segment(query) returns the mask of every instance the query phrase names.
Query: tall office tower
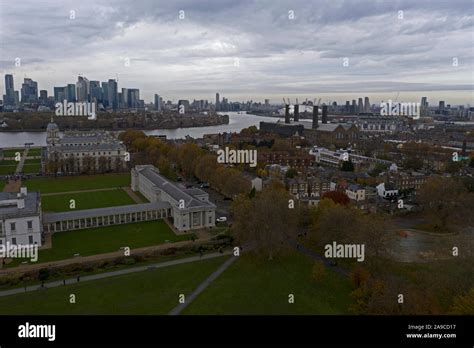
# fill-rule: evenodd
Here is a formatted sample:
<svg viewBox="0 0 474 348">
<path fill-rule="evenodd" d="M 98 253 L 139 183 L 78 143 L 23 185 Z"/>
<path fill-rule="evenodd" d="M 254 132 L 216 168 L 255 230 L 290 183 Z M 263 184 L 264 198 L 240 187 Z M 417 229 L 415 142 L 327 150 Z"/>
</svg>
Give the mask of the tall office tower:
<svg viewBox="0 0 474 348">
<path fill-rule="evenodd" d="M 5 94 L 3 97 L 3 102 L 5 106 L 12 106 L 16 105 L 16 98 L 14 88 L 14 84 L 13 75 L 11 74 L 5 74 Z"/>
<path fill-rule="evenodd" d="M 290 104 L 285 104 L 285 123 L 288 124 L 290 123 L 289 105 Z"/>
<path fill-rule="evenodd" d="M 313 108 L 312 129 L 317 129 L 319 126 L 318 121 L 318 117 L 319 107 L 316 105 L 314 105 Z"/>
<path fill-rule="evenodd" d="M 68 102 L 76 102 L 76 85 L 74 84 L 69 84 L 65 87 L 66 89 L 66 94 L 65 98 L 66 98 Z"/>
<path fill-rule="evenodd" d="M 363 107 L 363 100 L 362 98 L 358 98 L 358 113 L 359 113 L 363 112 L 364 108 Z"/>
<path fill-rule="evenodd" d="M 117 110 L 118 106 L 118 90 L 117 81 L 109 78 L 108 83 L 108 94 L 109 106 L 111 106 L 113 110 Z"/>
<path fill-rule="evenodd" d="M 129 105 L 129 100 L 128 95 L 129 97 L 128 89 L 126 88 L 122 88 L 122 106 L 123 108 L 127 108 L 131 105 Z"/>
<path fill-rule="evenodd" d="M 350 105 L 350 101 L 346 101 L 345 106 L 345 111 L 346 113 L 350 113 L 351 106 Z"/>
<path fill-rule="evenodd" d="M 265 99 L 265 106 L 269 106 L 269 99 Z"/>
<path fill-rule="evenodd" d="M 109 106 L 109 100 L 108 87 L 108 83 L 106 82 L 102 82 L 102 103 L 105 108 Z"/>
<path fill-rule="evenodd" d="M 420 113 L 422 116 L 426 116 L 428 113 L 428 104 L 427 97 L 422 97 L 421 100 L 420 109 Z"/>
<path fill-rule="evenodd" d="M 216 93 L 216 101 L 215 110 L 218 111 L 220 110 L 220 97 L 219 93 Z"/>
<path fill-rule="evenodd" d="M 44 102 L 43 103 L 47 101 L 48 98 L 48 94 L 47 90 L 40 90 L 40 98 L 39 96 L 40 101 Z"/>
<path fill-rule="evenodd" d="M 421 106 L 423 107 L 427 107 L 428 105 L 427 97 L 422 97 L 421 100 Z"/>
<path fill-rule="evenodd" d="M 364 112 L 368 113 L 369 111 L 370 113 L 370 106 L 369 97 L 365 97 L 364 100 Z"/>
<path fill-rule="evenodd" d="M 64 100 L 67 99 L 67 87 L 53 87 L 54 95 L 54 101 L 57 102 L 63 103 Z"/>
<path fill-rule="evenodd" d="M 354 113 L 356 113 L 357 107 L 355 98 L 354 100 L 353 98 L 352 103 L 351 112 Z"/>
<path fill-rule="evenodd" d="M 78 102 L 83 102 L 88 101 L 89 95 L 89 82 L 87 78 L 80 76 L 78 76 L 78 80 L 76 83 L 76 98 Z"/>
<path fill-rule="evenodd" d="M 100 81 L 90 81 L 89 84 L 90 89 L 89 96 L 89 101 L 91 102 L 95 102 L 97 103 L 102 98 L 101 94 L 102 92 L 101 88 Z"/>
<path fill-rule="evenodd" d="M 139 99 L 140 101 L 139 93 L 139 89 L 128 89 L 128 97 L 131 109 L 132 108 L 133 108 L 137 109 L 139 106 Z"/>
<path fill-rule="evenodd" d="M 157 111 L 161 111 L 161 99 L 159 95 L 157 94 L 155 94 L 154 97 L 155 110 Z"/>
<path fill-rule="evenodd" d="M 323 105 L 322 108 L 322 122 L 323 124 L 327 124 L 328 118 L 328 107 L 327 105 Z"/>
<path fill-rule="evenodd" d="M 38 89 L 37 82 L 29 78 L 24 78 L 24 83 L 22 84 L 21 93 L 21 99 L 22 103 L 28 103 L 37 102 L 38 98 Z"/>
<path fill-rule="evenodd" d="M 444 110 L 445 108 L 445 101 L 439 101 L 439 110 Z"/>
<path fill-rule="evenodd" d="M 294 105 L 294 117 L 293 115 L 294 121 L 299 121 L 299 105 L 298 103 Z"/>
</svg>

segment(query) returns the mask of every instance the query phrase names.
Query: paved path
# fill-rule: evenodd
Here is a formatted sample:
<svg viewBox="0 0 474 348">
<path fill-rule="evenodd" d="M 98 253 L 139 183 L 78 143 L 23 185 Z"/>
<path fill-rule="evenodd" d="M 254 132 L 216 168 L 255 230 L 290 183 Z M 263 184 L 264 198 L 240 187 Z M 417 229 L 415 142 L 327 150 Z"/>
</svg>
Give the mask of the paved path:
<svg viewBox="0 0 474 348">
<path fill-rule="evenodd" d="M 96 261 L 108 260 L 124 256 L 124 252 L 120 250 L 115 252 L 86 256 L 81 256 L 60 260 L 41 263 L 34 263 L 21 265 L 14 267 L 0 269 L 0 275 L 10 273 L 27 272 L 44 268 L 50 268 L 61 267 L 72 264 L 78 264 Z M 167 249 L 173 247 L 180 247 L 195 243 L 199 246 L 199 242 L 206 242 L 205 240 L 199 241 L 197 243 L 190 240 L 175 242 L 140 248 L 133 249 L 129 250 L 131 255 Z"/>
<path fill-rule="evenodd" d="M 5 192 L 19 193 L 21 186 L 21 180 L 9 180 L 9 181 L 5 186 L 3 190 Z"/>
<path fill-rule="evenodd" d="M 40 284 L 24 287 L 0 291 L 0 297 L 28 292 L 39 291 L 37 290 L 44 291 L 45 289 L 74 284 L 102 279 L 122 275 L 146 271 L 152 271 L 156 269 L 203 260 L 222 256 L 232 254 L 232 250 L 229 250 L 222 253 L 217 252 L 201 256 L 196 256 L 159 263 L 143 266 L 102 273 L 86 276 L 82 276 L 79 281 L 75 278 L 69 278 L 64 281 L 61 280 L 45 283 L 43 288 Z M 237 259 L 233 255 L 231 259 Z"/>
<path fill-rule="evenodd" d="M 142 198 L 133 191 L 130 186 L 126 186 L 121 188 L 129 195 L 130 199 L 131 197 L 134 201 L 134 202 L 138 204 L 145 203 Z"/>
<path fill-rule="evenodd" d="M 109 191 L 121 189 L 118 187 L 113 187 L 111 188 L 92 189 L 84 190 L 68 191 L 64 192 L 44 193 L 40 195 L 43 196 L 49 196 L 62 195 L 79 193 L 88 192 L 92 192 Z"/>
<path fill-rule="evenodd" d="M 25 148 L 25 149 L 22 156 L 21 155 L 20 162 L 18 164 L 16 168 L 16 174 L 21 173 L 23 169 L 24 163 L 26 159 L 28 151 L 28 148 Z"/>
<path fill-rule="evenodd" d="M 169 315 L 179 315 L 197 296 L 201 293 L 221 274 L 231 265 L 239 258 L 233 255 L 226 261 L 214 272 L 205 280 L 189 295 L 185 297 L 185 303 L 181 303 L 174 308 L 170 311 Z M 229 252 L 232 253 L 232 250 Z"/>
</svg>

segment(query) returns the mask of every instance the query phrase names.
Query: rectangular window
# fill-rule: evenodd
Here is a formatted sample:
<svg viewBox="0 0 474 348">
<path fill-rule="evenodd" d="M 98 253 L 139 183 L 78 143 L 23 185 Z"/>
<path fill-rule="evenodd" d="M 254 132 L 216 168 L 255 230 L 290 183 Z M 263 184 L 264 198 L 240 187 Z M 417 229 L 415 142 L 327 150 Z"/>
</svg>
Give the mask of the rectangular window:
<svg viewBox="0 0 474 348">
<path fill-rule="evenodd" d="M 32 229 L 33 227 L 33 221 L 29 220 L 31 221 L 27 221 L 27 227 L 28 229 Z"/>
<path fill-rule="evenodd" d="M 29 244 L 32 245 L 33 243 L 33 236 L 29 236 Z"/>
<path fill-rule="evenodd" d="M 16 223 L 10 223 L 11 232 L 12 231 L 16 231 Z"/>
<path fill-rule="evenodd" d="M 12 238 L 12 244 L 15 245 L 16 245 L 16 238 Z"/>
</svg>

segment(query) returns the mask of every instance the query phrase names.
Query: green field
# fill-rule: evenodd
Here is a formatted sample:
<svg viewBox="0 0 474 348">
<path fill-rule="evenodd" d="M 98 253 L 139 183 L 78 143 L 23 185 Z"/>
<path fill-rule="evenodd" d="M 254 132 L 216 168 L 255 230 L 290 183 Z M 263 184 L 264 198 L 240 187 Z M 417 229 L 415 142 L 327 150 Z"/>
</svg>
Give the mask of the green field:
<svg viewBox="0 0 474 348">
<path fill-rule="evenodd" d="M 104 227 L 54 233 L 52 237 L 52 249 L 39 250 L 38 263 L 47 262 L 64 259 L 71 258 L 76 254 L 83 256 L 93 255 L 118 251 L 122 247 L 128 246 L 132 249 L 155 245 L 163 244 L 167 240 L 171 242 L 183 241 L 189 239 L 191 235 L 185 235 L 177 236 L 168 226 L 164 221 L 160 220 L 150 221 Z M 21 263 L 22 259 L 16 259 L 7 265 L 7 267 L 15 266 Z"/>
<path fill-rule="evenodd" d="M 28 150 L 28 157 L 31 156 L 41 156 L 41 148 L 32 148 Z"/>
<path fill-rule="evenodd" d="M 18 162 L 15 160 L 3 160 L 1 161 L 0 162 L 0 166 L 9 165 L 15 165 L 15 166 L 20 162 Z"/>
<path fill-rule="evenodd" d="M 78 210 L 99 208 L 113 206 L 136 204 L 133 200 L 126 192 L 121 189 L 112 189 L 107 191 L 85 192 L 64 194 L 47 196 L 43 195 L 41 200 L 42 202 L 42 207 L 44 212 L 59 212 L 70 211 L 70 200 L 75 199 L 75 209 Z"/>
<path fill-rule="evenodd" d="M 23 156 L 24 148 L 15 148 L 13 149 L 8 149 L 3 151 L 4 157 L 15 157 L 16 152 L 20 152 L 21 156 L 22 154 Z"/>
<path fill-rule="evenodd" d="M 352 289 L 349 279 L 326 267 L 326 278 L 317 284 L 311 280 L 311 273 L 314 261 L 305 255 L 296 254 L 271 261 L 256 261 L 254 256 L 244 254 L 219 277 L 184 310 L 183 314 L 233 314 L 237 315 L 254 314 L 280 314 L 284 315 L 301 314 L 347 314 L 349 305 L 351 300 L 349 295 Z M 293 304 L 288 303 L 288 294 L 294 294 L 295 300 Z"/>
<path fill-rule="evenodd" d="M 34 173 L 40 173 L 41 171 L 41 164 L 39 163 L 35 163 L 37 164 L 24 164 L 23 169 L 22 167 L 22 172 L 25 173 L 29 173 L 27 174 Z"/>
<path fill-rule="evenodd" d="M 41 159 L 26 159 L 24 163 L 26 164 L 24 165 L 33 164 L 41 164 Z"/>
<path fill-rule="evenodd" d="M 5 166 L 0 166 L 0 175 L 5 175 L 14 174 L 16 170 L 17 165 L 3 165 Z"/>
<path fill-rule="evenodd" d="M 178 294 L 188 294 L 194 289 L 223 263 L 225 258 L 218 258 L 205 260 L 148 271 L 87 282 L 23 294 L 0 297 L 0 314 L 4 315 L 21 314 L 27 315 L 54 314 L 74 315 L 83 314 L 90 314 L 94 315 L 103 314 L 144 314 L 148 315 L 155 314 L 166 314 L 178 304 Z M 73 293 L 76 297 L 76 304 L 69 304 L 69 296 Z"/>
<path fill-rule="evenodd" d="M 39 191 L 42 193 L 52 193 L 74 191 L 79 191 L 93 189 L 110 188 L 128 186 L 130 185 L 130 173 L 126 173 L 112 174 L 96 175 L 78 176 L 50 178 L 32 179 L 24 182 L 28 188 L 29 191 Z"/>
<path fill-rule="evenodd" d="M 0 192 L 2 192 L 6 184 L 6 181 L 4 180 L 0 180 Z"/>
</svg>

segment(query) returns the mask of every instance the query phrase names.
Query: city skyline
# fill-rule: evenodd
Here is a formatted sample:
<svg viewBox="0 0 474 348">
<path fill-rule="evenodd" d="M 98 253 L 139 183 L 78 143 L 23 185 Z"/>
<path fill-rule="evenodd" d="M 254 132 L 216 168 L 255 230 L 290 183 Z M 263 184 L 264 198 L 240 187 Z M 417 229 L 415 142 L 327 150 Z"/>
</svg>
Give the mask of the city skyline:
<svg viewBox="0 0 474 348">
<path fill-rule="evenodd" d="M 117 78 L 119 86 L 139 88 L 146 103 L 152 102 L 156 93 L 175 102 L 182 97 L 213 100 L 216 91 L 233 100 L 269 100 L 273 103 L 280 103 L 283 97 L 310 99 L 317 97 L 335 100 L 339 103 L 365 95 L 374 101 L 398 98 L 404 101 L 418 101 L 425 96 L 432 101 L 444 100 L 452 105 L 472 104 L 473 92 L 472 5 L 471 1 L 455 1 L 456 6 L 439 1 L 413 4 L 407 1 L 387 3 L 358 2 L 356 7 L 350 2 L 261 2 L 246 1 L 239 3 L 210 1 L 198 4 L 186 1 L 176 3 L 134 2 L 66 2 L 59 4 L 52 2 L 26 2 L 7 4 L 3 0 L 0 6 L 1 28 L 0 41 L 2 48 L 0 63 L 2 74 L 14 74 L 16 90 L 25 76 L 39 82 L 38 90 L 52 92 L 53 87 L 73 83 L 80 74 L 92 80 L 105 81 Z M 27 23 L 22 13 L 35 13 Z M 6 90 L 2 79 L 0 89 Z"/>
</svg>

